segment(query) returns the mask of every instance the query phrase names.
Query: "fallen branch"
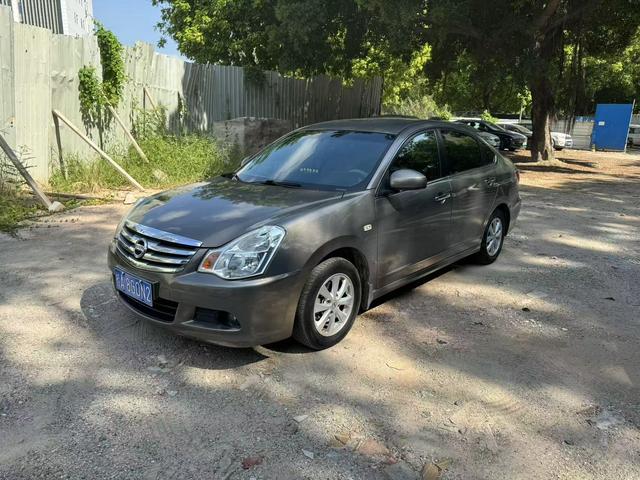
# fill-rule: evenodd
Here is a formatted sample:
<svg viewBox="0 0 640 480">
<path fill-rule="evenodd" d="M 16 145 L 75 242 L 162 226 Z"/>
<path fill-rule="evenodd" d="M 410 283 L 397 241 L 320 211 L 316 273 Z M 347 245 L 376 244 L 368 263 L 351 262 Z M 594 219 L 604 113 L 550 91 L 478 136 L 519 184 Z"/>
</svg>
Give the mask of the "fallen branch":
<svg viewBox="0 0 640 480">
<path fill-rule="evenodd" d="M 84 194 L 64 193 L 52 192 L 44 192 L 49 196 L 53 198 L 67 198 L 71 199 L 90 200 L 108 201 L 113 199 L 102 197 L 100 197 Z"/>
</svg>

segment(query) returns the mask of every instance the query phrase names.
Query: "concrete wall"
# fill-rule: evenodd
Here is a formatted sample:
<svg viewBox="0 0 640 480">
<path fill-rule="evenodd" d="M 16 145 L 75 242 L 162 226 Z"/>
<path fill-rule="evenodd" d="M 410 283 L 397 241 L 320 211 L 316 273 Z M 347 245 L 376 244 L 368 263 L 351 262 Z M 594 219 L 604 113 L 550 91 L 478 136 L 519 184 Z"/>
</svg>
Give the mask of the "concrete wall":
<svg viewBox="0 0 640 480">
<path fill-rule="evenodd" d="M 238 155 L 242 157 L 255 153 L 270 143 L 292 130 L 293 126 L 291 122 L 286 120 L 270 119 L 250 117 L 242 117 L 226 121 L 218 122 L 214 122 L 212 132 L 213 136 L 225 144 L 230 145 L 237 149 Z"/>
</svg>

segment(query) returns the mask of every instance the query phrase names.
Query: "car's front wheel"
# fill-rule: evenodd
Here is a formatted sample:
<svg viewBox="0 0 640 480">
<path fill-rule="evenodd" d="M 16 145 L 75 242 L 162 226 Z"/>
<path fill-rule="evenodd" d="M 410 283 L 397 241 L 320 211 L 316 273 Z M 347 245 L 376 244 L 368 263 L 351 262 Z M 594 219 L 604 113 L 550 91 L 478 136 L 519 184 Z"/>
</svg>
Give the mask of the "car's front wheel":
<svg viewBox="0 0 640 480">
<path fill-rule="evenodd" d="M 502 249 L 506 232 L 505 214 L 500 210 L 493 211 L 493 213 L 488 222 L 482 239 L 481 248 L 476 257 L 477 261 L 482 264 L 489 264 L 494 262 L 498 257 Z"/>
<path fill-rule="evenodd" d="M 358 271 L 352 263 L 343 258 L 330 258 L 317 265 L 312 271 L 303 289 L 299 302 L 295 320 L 293 336 L 296 340 L 313 349 L 319 350 L 333 346 L 345 337 L 351 328 L 359 310 L 361 298 L 361 281 Z"/>
</svg>

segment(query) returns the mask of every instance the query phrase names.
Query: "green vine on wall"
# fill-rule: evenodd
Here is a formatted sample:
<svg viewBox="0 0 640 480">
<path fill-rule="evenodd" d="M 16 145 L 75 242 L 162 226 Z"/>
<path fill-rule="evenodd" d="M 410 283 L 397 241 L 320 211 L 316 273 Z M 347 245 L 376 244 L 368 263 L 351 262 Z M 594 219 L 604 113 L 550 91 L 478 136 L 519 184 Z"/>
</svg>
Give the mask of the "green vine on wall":
<svg viewBox="0 0 640 480">
<path fill-rule="evenodd" d="M 111 119 L 107 109 L 109 105 L 115 108 L 121 101 L 126 79 L 123 56 L 123 46 L 112 32 L 96 21 L 94 32 L 96 36 L 99 49 L 102 69 L 102 80 L 100 80 L 95 67 L 91 66 L 82 66 L 78 72 L 79 78 L 79 93 L 80 109 L 86 128 L 97 127 L 101 132 Z"/>
<path fill-rule="evenodd" d="M 115 108 L 121 100 L 126 77 L 123 56 L 123 47 L 113 32 L 107 29 L 100 22 L 95 22 L 95 32 L 100 53 L 102 68 L 102 85 L 106 101 Z"/>
<path fill-rule="evenodd" d="M 83 122 L 88 128 L 97 126 L 101 124 L 104 102 L 101 82 L 98 78 L 95 67 L 89 66 L 82 66 L 79 71 L 79 93 L 80 109 Z"/>
</svg>

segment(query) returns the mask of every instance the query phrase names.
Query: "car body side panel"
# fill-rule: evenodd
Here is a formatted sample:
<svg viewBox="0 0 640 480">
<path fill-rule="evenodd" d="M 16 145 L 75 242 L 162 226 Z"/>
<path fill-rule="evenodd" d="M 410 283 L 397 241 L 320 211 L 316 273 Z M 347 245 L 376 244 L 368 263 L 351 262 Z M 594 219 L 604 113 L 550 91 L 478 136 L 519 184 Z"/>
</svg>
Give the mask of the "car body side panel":
<svg viewBox="0 0 640 480">
<path fill-rule="evenodd" d="M 355 248 L 367 259 L 367 269 L 373 274 L 376 270 L 376 238 L 374 200 L 374 192 L 368 190 L 345 195 L 341 201 L 307 213 L 302 220 L 298 218 L 282 218 L 280 224 L 287 230 L 287 234 L 269 268 L 269 272 L 277 274 L 298 269 L 307 274 L 324 258 L 332 252 L 344 248 Z"/>
<path fill-rule="evenodd" d="M 457 252 L 480 245 L 485 220 L 491 212 L 496 196 L 498 188 L 496 176 L 496 169 L 494 163 L 486 166 L 457 174 L 450 177 L 452 189 L 452 231 L 455 232 L 455 237 L 451 239 L 452 249 Z"/>
<path fill-rule="evenodd" d="M 494 209 L 501 205 L 505 205 L 508 209 L 510 214 L 509 231 L 513 229 L 520 211 L 521 201 L 519 193 L 518 183 L 516 177 L 516 168 L 509 160 L 499 155 L 495 167 L 497 187 L 498 187 L 496 197 L 493 206 L 485 219 L 485 227 L 490 215 Z"/>
<path fill-rule="evenodd" d="M 426 268 L 433 263 L 433 258 L 449 250 L 451 223 L 451 201 L 446 197 L 451 195 L 451 186 L 448 179 L 440 179 L 428 183 L 425 189 L 404 191 L 376 197 L 376 221 L 378 240 L 378 280 L 375 288 L 380 288 L 401 278 Z M 445 196 L 444 201 L 439 201 L 435 198 Z"/>
</svg>

